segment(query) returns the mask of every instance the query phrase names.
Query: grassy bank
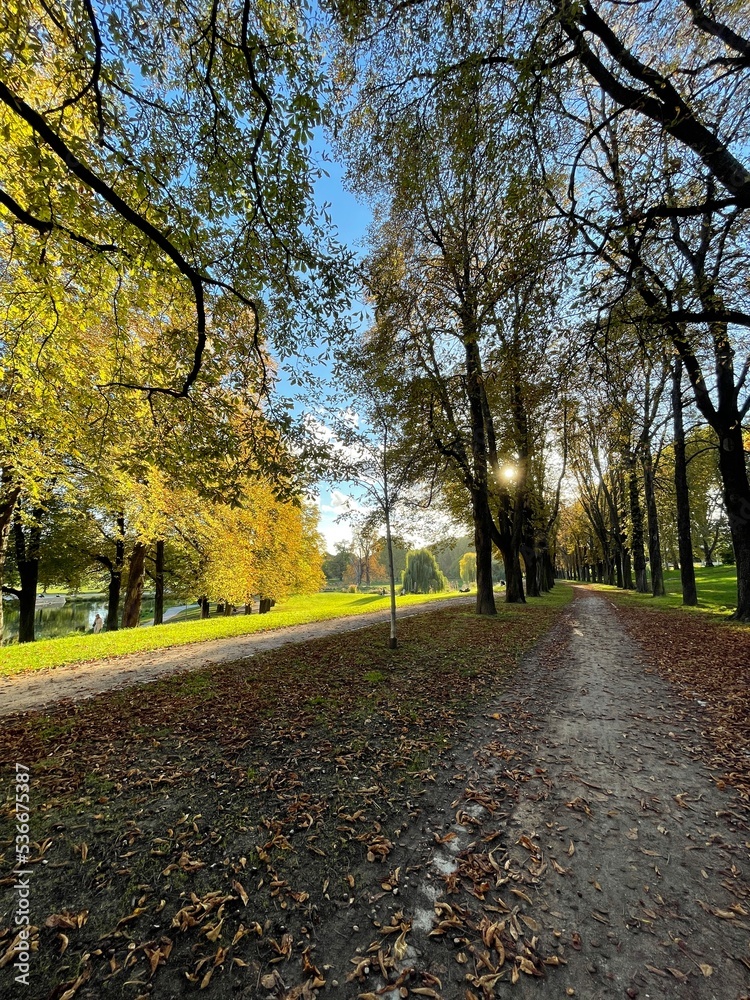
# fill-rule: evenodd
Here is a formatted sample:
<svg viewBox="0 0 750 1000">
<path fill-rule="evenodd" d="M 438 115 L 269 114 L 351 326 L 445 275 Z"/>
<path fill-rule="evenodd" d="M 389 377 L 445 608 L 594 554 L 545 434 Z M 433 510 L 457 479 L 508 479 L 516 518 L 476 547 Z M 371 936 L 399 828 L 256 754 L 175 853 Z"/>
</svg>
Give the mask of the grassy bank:
<svg viewBox="0 0 750 1000">
<path fill-rule="evenodd" d="M 0 652 L 0 675 L 77 663 L 205 641 L 238 636 L 335 618 L 385 610 L 389 607 L 389 598 L 371 594 L 319 593 L 311 595 L 293 597 L 264 615 L 221 617 L 205 620 L 175 622 L 156 627 L 132 629 L 118 632 L 70 636 L 3 648 Z M 455 592 L 429 595 L 409 595 L 398 598 L 398 608 L 446 598 L 464 596 Z"/>
<path fill-rule="evenodd" d="M 699 605 L 688 610 L 725 617 L 735 609 L 737 595 L 735 566 L 717 566 L 708 568 L 704 567 L 696 567 L 695 571 Z M 590 585 L 595 589 L 605 592 L 617 593 L 620 599 L 635 606 L 647 605 L 666 608 L 682 608 L 682 591 L 679 570 L 670 570 L 665 572 L 665 588 L 667 592 L 665 597 L 655 598 L 648 594 L 640 594 L 630 591 L 621 591 L 616 588 L 598 584 Z"/>
</svg>

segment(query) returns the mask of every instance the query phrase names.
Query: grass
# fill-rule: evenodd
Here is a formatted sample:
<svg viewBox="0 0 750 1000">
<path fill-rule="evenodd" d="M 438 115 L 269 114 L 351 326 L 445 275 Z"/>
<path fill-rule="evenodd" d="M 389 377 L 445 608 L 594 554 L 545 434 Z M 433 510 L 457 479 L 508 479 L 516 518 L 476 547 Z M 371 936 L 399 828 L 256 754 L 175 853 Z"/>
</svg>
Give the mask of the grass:
<svg viewBox="0 0 750 1000">
<path fill-rule="evenodd" d="M 78 663 L 216 639 L 227 638 L 331 619 L 385 610 L 389 607 L 389 597 L 375 594 L 322 593 L 294 597 L 274 607 L 268 615 L 221 617 L 206 620 L 171 622 L 158 627 L 140 628 L 108 633 L 76 635 L 7 647 L 0 650 L 0 675 L 8 675 L 20 672 Z M 454 592 L 428 595 L 408 595 L 397 598 L 398 607 L 420 604 L 431 600 L 463 596 Z"/>
<path fill-rule="evenodd" d="M 670 570 L 665 572 L 665 588 L 667 592 L 665 597 L 655 598 L 650 594 L 638 594 L 631 591 L 625 592 L 609 586 L 600 584 L 592 584 L 593 589 L 617 594 L 622 601 L 635 605 L 649 605 L 654 607 L 673 608 L 724 616 L 736 607 L 736 570 L 734 566 L 717 566 L 709 568 L 695 567 L 696 582 L 699 603 L 696 608 L 685 608 L 682 604 L 682 591 L 679 570 Z"/>
</svg>

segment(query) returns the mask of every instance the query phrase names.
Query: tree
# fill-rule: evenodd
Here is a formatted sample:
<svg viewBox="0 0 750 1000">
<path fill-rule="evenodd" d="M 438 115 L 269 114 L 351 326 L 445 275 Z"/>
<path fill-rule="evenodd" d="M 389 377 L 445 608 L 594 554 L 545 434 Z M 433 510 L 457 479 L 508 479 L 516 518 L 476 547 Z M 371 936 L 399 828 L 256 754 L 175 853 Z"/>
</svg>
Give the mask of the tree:
<svg viewBox="0 0 750 1000">
<path fill-rule="evenodd" d="M 470 586 L 476 582 L 476 554 L 472 552 L 467 552 L 461 557 L 459 565 L 459 572 L 461 579 L 466 586 Z"/>
<path fill-rule="evenodd" d="M 249 0 L 207 4 L 200 0 L 93 5 L 86 3 L 53 10 L 38 0 L 21 0 L 4 14 L 5 60 L 0 82 L 0 118 L 6 153 L 0 173 L 0 218 L 6 231 L 32 233 L 45 279 L 52 289 L 64 285 L 63 268 L 96 258 L 126 281 L 131 296 L 142 280 L 170 287 L 177 282 L 192 299 L 192 321 L 170 344 L 171 378 L 142 382 L 121 378 L 117 382 L 148 388 L 149 394 L 185 395 L 196 381 L 207 355 L 218 348 L 221 331 L 211 320 L 233 308 L 247 314 L 254 348 L 272 331 L 280 348 L 301 347 L 301 321 L 318 339 L 326 324 L 326 306 L 343 285 L 324 253 L 329 242 L 310 200 L 315 170 L 307 144 L 313 129 L 322 124 L 324 96 L 317 37 L 294 4 L 261 14 Z M 274 315 L 261 332 L 259 324 L 270 307 Z"/>
<path fill-rule="evenodd" d="M 328 580 L 336 580 L 343 582 L 345 573 L 353 557 L 353 554 L 347 542 L 340 542 L 336 544 L 334 554 L 327 553 L 323 563 L 323 572 Z"/>
<path fill-rule="evenodd" d="M 434 555 L 428 549 L 420 549 L 407 554 L 406 567 L 401 581 L 403 593 L 412 594 L 425 594 L 443 591 L 448 589 L 448 582 L 439 569 Z"/>
</svg>

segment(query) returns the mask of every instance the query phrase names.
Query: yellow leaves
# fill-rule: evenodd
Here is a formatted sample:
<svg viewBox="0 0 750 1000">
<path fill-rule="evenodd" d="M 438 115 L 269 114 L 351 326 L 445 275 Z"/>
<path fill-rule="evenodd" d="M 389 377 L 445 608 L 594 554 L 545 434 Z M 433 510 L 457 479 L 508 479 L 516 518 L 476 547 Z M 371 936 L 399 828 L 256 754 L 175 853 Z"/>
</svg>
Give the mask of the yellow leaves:
<svg viewBox="0 0 750 1000">
<path fill-rule="evenodd" d="M 136 920 L 142 915 L 148 911 L 148 907 L 142 906 L 137 906 L 131 913 L 121 918 L 116 925 L 116 930 L 123 926 Z"/>
<path fill-rule="evenodd" d="M 28 939 L 21 935 L 27 929 L 24 929 L 13 937 L 2 956 L 0 956 L 0 969 L 2 969 L 15 959 L 17 954 L 21 947 L 26 947 L 27 941 L 31 941 L 31 951 L 38 951 L 38 927 L 31 925 L 28 929 Z"/>
<path fill-rule="evenodd" d="M 236 604 L 246 604 L 254 594 L 282 601 L 292 593 L 310 593 L 318 590 L 322 581 L 322 558 L 315 526 L 304 507 L 291 502 L 277 500 L 268 480 L 258 477 L 244 483 L 240 506 L 217 505 L 209 513 L 203 533 L 203 544 L 206 554 L 201 587 L 209 596 Z"/>
</svg>

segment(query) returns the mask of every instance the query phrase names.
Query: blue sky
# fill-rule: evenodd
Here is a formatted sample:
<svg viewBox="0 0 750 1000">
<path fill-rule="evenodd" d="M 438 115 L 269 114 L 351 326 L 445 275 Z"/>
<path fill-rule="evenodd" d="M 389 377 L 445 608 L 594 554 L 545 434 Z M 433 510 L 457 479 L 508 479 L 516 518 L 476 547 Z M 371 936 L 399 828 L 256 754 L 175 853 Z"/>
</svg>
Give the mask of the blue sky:
<svg viewBox="0 0 750 1000">
<path fill-rule="evenodd" d="M 319 204 L 326 202 L 330 203 L 329 213 L 341 241 L 353 250 L 361 252 L 367 228 L 372 218 L 370 209 L 344 188 L 342 178 L 343 170 L 336 161 L 323 164 L 329 176 L 320 178 L 316 185 L 316 197 Z M 346 484 L 341 484 L 341 489 L 331 488 L 321 483 L 319 488 L 320 496 L 320 518 L 319 527 L 326 541 L 328 551 L 333 551 L 334 543 L 351 537 L 351 526 L 346 522 L 336 523 L 336 519 L 351 501 Z"/>
</svg>

